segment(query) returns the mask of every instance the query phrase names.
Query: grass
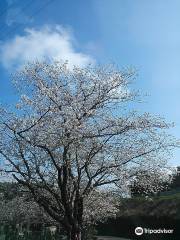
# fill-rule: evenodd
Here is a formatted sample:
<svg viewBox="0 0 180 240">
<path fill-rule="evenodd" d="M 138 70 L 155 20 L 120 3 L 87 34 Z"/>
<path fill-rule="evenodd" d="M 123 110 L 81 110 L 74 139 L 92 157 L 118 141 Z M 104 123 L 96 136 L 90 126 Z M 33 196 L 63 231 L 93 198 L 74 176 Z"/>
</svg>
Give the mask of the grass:
<svg viewBox="0 0 180 240">
<path fill-rule="evenodd" d="M 169 200 L 180 199 L 180 192 L 176 192 L 172 193 L 165 192 L 164 194 L 156 196 L 150 196 L 147 198 L 143 196 L 135 196 L 131 198 L 129 198 L 130 201 L 134 200 L 136 201 L 140 201 L 142 202 L 147 200 L 150 199 L 157 201 L 158 200 Z"/>
<path fill-rule="evenodd" d="M 157 200 L 155 199 L 160 200 L 169 200 L 180 199 L 180 192 L 172 194 L 169 195 L 165 195 L 157 196 L 153 198 L 153 199 Z"/>
</svg>

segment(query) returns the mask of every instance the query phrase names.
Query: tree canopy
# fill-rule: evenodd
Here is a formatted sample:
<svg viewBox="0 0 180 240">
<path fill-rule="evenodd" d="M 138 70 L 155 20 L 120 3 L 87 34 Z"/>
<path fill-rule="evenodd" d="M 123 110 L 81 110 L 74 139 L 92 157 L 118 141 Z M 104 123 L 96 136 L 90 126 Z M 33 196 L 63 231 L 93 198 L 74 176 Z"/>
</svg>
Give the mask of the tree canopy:
<svg viewBox="0 0 180 240">
<path fill-rule="evenodd" d="M 117 211 L 115 193 L 123 193 L 140 172 L 147 171 L 161 178 L 166 175 L 166 159 L 172 149 L 176 145 L 176 141 L 164 131 L 172 125 L 165 122 L 162 118 L 154 116 L 148 113 L 140 113 L 128 110 L 131 103 L 133 103 L 138 95 L 136 91 L 130 89 L 129 85 L 134 77 L 134 72 L 127 70 L 120 71 L 110 66 L 79 68 L 69 68 L 67 63 L 54 62 L 53 64 L 36 62 L 28 65 L 14 76 L 14 83 L 21 96 L 15 110 L 11 112 L 6 108 L 1 107 L 0 122 L 0 154 L 3 161 L 3 171 L 13 176 L 15 180 L 27 188 L 33 196 L 35 201 L 55 220 L 64 226 L 70 239 L 80 239 L 83 224 L 106 218 L 108 216 L 114 216 Z"/>
</svg>

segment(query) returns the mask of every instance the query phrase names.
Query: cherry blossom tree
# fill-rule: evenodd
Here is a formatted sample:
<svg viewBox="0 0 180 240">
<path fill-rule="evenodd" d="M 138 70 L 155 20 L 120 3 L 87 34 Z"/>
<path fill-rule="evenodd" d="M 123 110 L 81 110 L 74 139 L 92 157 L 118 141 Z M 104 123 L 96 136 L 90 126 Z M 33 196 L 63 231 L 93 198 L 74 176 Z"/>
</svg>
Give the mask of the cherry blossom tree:
<svg viewBox="0 0 180 240">
<path fill-rule="evenodd" d="M 130 70 L 121 71 L 109 66 L 94 67 L 90 66 L 82 69 L 77 67 L 69 68 L 67 63 L 54 62 L 53 64 L 36 62 L 28 65 L 14 76 L 14 83 L 21 96 L 14 112 L 2 107 L 0 117 L 0 152 L 3 163 L 1 164 L 4 171 L 12 176 L 19 183 L 28 189 L 34 198 L 35 202 L 39 204 L 49 216 L 63 226 L 67 233 L 68 239 L 81 239 L 81 232 L 84 224 L 104 219 L 108 216 L 114 216 L 117 211 L 116 192 L 124 192 L 142 169 L 146 171 L 156 171 L 161 176 L 166 164 L 166 158 L 177 142 L 164 131 L 171 126 L 159 117 L 152 116 L 148 113 L 142 114 L 132 110 L 128 110 L 139 94 L 130 88 L 130 84 L 134 76 L 134 72 Z"/>
<path fill-rule="evenodd" d="M 15 224 L 13 225 L 21 224 L 28 225 L 36 223 L 37 224 L 42 224 L 42 223 L 46 224 L 53 225 L 53 219 L 50 218 L 49 215 L 45 215 L 45 212 L 40 209 L 37 203 L 35 203 L 32 199 L 28 200 L 24 197 L 16 197 L 11 200 L 9 200 L 1 199 L 0 206 L 0 221 L 1 225 L 4 223 Z"/>
</svg>

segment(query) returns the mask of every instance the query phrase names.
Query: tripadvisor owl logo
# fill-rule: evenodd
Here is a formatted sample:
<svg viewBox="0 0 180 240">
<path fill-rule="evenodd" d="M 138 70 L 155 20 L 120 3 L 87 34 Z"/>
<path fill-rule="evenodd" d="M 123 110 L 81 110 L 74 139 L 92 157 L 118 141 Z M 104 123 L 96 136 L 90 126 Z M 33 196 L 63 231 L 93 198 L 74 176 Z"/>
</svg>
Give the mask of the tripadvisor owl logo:
<svg viewBox="0 0 180 240">
<path fill-rule="evenodd" d="M 138 235 L 142 235 L 143 233 L 143 228 L 141 227 L 136 227 L 135 230 L 135 234 Z"/>
</svg>

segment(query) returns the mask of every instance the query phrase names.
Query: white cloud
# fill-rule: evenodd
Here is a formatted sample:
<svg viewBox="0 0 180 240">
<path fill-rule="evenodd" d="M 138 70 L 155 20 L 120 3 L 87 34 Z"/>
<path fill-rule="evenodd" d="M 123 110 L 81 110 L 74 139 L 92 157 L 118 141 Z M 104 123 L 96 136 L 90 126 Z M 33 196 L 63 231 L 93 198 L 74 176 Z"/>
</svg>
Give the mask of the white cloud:
<svg viewBox="0 0 180 240">
<path fill-rule="evenodd" d="M 30 61 L 30 62 L 36 60 L 41 61 L 46 59 L 51 60 L 67 60 L 71 66 L 75 65 L 83 67 L 90 63 L 94 63 L 94 59 L 90 56 L 77 51 L 74 47 L 74 40 L 72 35 L 69 30 L 66 29 L 58 25 L 54 27 L 47 26 L 40 28 L 42 29 L 37 30 L 33 28 L 29 29 L 25 29 L 24 35 L 16 35 L 14 38 L 0 44 L 0 60 L 3 65 L 6 69 L 18 68 Z"/>
</svg>

